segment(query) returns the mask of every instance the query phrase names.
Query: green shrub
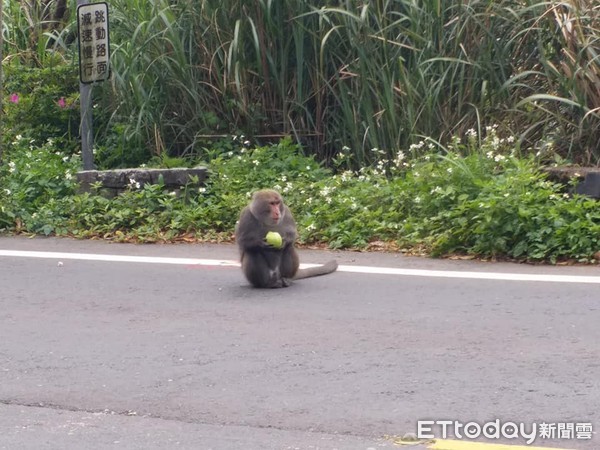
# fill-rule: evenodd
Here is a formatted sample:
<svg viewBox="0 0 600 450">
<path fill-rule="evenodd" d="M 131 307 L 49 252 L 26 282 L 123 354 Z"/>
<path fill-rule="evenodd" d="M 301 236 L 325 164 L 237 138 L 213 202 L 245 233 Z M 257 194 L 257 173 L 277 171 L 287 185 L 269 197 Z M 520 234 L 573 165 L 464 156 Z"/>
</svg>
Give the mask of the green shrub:
<svg viewBox="0 0 600 450">
<path fill-rule="evenodd" d="M 4 142 L 8 144 L 19 135 L 26 140 L 32 140 L 39 143 L 52 139 L 65 153 L 74 153 L 77 146 L 80 115 L 79 110 L 79 89 L 77 67 L 70 65 L 61 64 L 43 69 L 27 67 L 14 62 L 4 66 L 5 74 L 4 93 L 4 115 L 2 123 L 2 130 Z"/>
<path fill-rule="evenodd" d="M 0 229 L 7 229 L 14 228 L 35 233 L 49 234 L 55 231 L 54 224 L 62 220 L 63 213 L 57 205 L 60 199 L 69 198 L 75 192 L 75 173 L 80 166 L 79 156 L 71 156 L 57 150 L 56 143 L 50 139 L 41 145 L 37 145 L 35 140 L 16 135 L 15 139 L 9 146 L 4 165 L 0 166 L 0 178 L 2 189 L 0 197 Z"/>
<path fill-rule="evenodd" d="M 275 146 L 251 148 L 239 146 L 215 157 L 210 165 L 210 178 L 202 188 L 188 186 L 180 196 L 161 185 L 148 185 L 141 189 L 133 182 L 125 193 L 109 200 L 97 194 L 75 194 L 71 174 L 79 161 L 56 152 L 51 144 L 28 148 L 21 138 L 11 150 L 12 159 L 0 171 L 0 228 L 36 233 L 50 233 L 148 242 L 184 239 L 232 240 L 236 219 L 255 189 L 275 188 L 283 194 L 299 225 L 300 241 L 307 244 L 324 243 L 333 248 L 369 248 L 375 243 L 436 255 L 465 254 L 488 258 L 511 258 L 515 260 L 556 262 L 569 259 L 588 263 L 600 248 L 600 211 L 595 200 L 569 195 L 565 187 L 548 181 L 534 158 L 519 158 L 512 139 L 501 139 L 492 127 L 481 141 L 471 132 L 462 145 L 457 139 L 445 150 L 426 144 L 417 144 L 406 151 L 414 155 L 413 159 L 382 160 L 373 168 L 365 168 L 357 172 L 342 170 L 335 172 L 323 168 L 288 139 Z"/>
<path fill-rule="evenodd" d="M 133 184 L 128 191 L 110 200 L 97 195 L 89 194 L 78 195 L 63 200 L 61 207 L 67 217 L 67 227 L 73 235 L 84 237 L 102 236 L 114 239 L 150 241 L 175 239 L 187 235 L 207 239 L 230 239 L 240 211 L 246 204 L 252 191 L 264 187 L 277 187 L 293 202 L 301 198 L 303 186 L 310 185 L 317 179 L 327 176 L 328 172 L 320 167 L 312 157 L 302 156 L 300 148 L 288 139 L 274 146 L 253 148 L 240 147 L 215 157 L 210 165 L 211 174 L 205 187 L 199 189 L 190 187 L 180 196 L 166 190 L 160 185 L 148 185 L 139 190 Z"/>
<path fill-rule="evenodd" d="M 362 248 L 374 241 L 394 241 L 408 250 L 416 249 L 439 256 L 458 253 L 483 257 L 512 258 L 519 260 L 556 262 L 567 258 L 589 263 L 600 246 L 600 211 L 595 200 L 569 195 L 564 186 L 549 182 L 534 158 L 518 158 L 512 139 L 499 138 L 494 128 L 490 128 L 479 146 L 473 130 L 464 146 L 457 141 L 443 152 L 435 152 L 425 144 L 414 146 L 415 160 L 410 163 L 399 161 L 386 169 L 395 173 L 393 177 L 385 177 L 386 170 L 369 169 L 357 174 L 346 172 L 318 183 L 312 198 L 318 200 L 305 209 L 301 219 L 301 237 L 307 241 L 324 241 L 337 248 Z"/>
</svg>

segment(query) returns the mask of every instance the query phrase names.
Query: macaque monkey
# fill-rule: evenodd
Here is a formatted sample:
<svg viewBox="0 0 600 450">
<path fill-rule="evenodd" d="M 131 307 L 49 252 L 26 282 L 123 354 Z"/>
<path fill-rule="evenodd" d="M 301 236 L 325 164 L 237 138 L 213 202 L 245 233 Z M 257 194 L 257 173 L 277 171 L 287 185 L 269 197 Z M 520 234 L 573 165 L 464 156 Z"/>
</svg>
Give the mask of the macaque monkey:
<svg viewBox="0 0 600 450">
<path fill-rule="evenodd" d="M 288 287 L 291 281 L 331 273 L 337 269 L 337 262 L 333 260 L 321 266 L 305 269 L 299 269 L 299 257 L 294 246 L 297 235 L 297 227 L 291 212 L 279 193 L 273 190 L 261 190 L 254 193 L 250 204 L 242 210 L 235 231 L 235 238 L 240 251 L 242 271 L 247 279 L 254 287 L 263 288 L 275 288 Z M 278 233 L 281 237 L 281 241 L 267 238 L 267 233 L 271 234 Z"/>
</svg>

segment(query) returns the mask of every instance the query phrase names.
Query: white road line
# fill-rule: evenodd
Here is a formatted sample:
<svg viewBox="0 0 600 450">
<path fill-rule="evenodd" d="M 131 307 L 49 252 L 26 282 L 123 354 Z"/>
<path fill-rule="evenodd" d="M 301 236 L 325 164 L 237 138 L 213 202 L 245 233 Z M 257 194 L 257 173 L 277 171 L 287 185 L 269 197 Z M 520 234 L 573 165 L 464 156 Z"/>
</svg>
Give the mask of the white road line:
<svg viewBox="0 0 600 450">
<path fill-rule="evenodd" d="M 99 254 L 73 253 L 55 252 L 24 251 L 4 250 L 0 250 L 0 256 L 18 257 L 51 259 L 74 260 L 114 262 L 144 263 L 157 264 L 186 265 L 225 266 L 239 266 L 239 263 L 235 261 L 207 259 L 185 258 L 150 257 L 123 255 Z"/>
<path fill-rule="evenodd" d="M 340 265 L 337 270 L 341 272 L 385 275 L 472 279 L 506 281 L 525 281 L 544 282 L 600 284 L 600 276 L 559 275 L 491 272 L 451 271 L 414 269 L 368 266 Z M 232 260 L 220 260 L 214 259 L 157 257 L 122 255 L 52 252 L 5 250 L 0 250 L 0 257 L 13 257 L 92 261 L 155 264 L 190 265 L 232 267 L 239 267 L 239 262 Z M 318 264 L 301 264 L 301 267 L 310 267 Z"/>
<path fill-rule="evenodd" d="M 600 284 L 600 276 L 553 275 L 547 274 L 507 273 L 497 272 L 448 271 L 434 270 L 412 269 L 393 268 L 362 266 L 340 266 L 338 270 L 346 272 L 364 273 L 371 274 L 396 275 L 428 277 L 490 280 L 509 281 L 525 281 L 548 282 L 571 283 L 585 283 Z"/>
</svg>

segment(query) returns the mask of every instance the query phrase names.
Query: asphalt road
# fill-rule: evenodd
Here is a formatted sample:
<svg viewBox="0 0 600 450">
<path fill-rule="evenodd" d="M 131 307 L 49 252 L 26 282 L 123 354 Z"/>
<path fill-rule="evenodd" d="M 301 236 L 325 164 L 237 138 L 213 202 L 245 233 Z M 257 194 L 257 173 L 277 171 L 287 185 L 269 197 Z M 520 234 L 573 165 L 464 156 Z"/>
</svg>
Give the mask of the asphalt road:
<svg viewBox="0 0 600 450">
<path fill-rule="evenodd" d="M 361 266 L 357 272 L 341 271 L 325 277 L 299 281 L 284 290 L 258 290 L 248 287 L 238 268 L 227 265 L 204 265 L 176 258 L 237 259 L 233 245 L 128 245 L 89 241 L 1 237 L 0 242 L 0 449 L 242 449 L 362 449 L 394 447 L 391 437 L 417 432 L 417 420 L 451 420 L 484 424 L 493 421 L 533 424 L 592 424 L 592 439 L 537 439 L 534 445 L 580 449 L 600 449 L 600 267 L 552 267 L 425 259 L 386 254 L 334 253 L 347 270 Z M 137 261 L 69 259 L 59 255 L 7 255 L 7 250 L 139 256 Z M 331 257 L 331 252 L 301 252 L 303 262 L 322 262 Z M 363 273 L 370 266 L 408 270 L 408 274 Z M 518 275 L 543 276 L 529 281 L 517 281 Z M 493 274 L 486 279 L 473 278 L 470 274 Z M 463 278 L 439 276 L 447 271 Z M 522 438 L 502 441 L 523 444 Z M 153 257 L 174 258 L 159 262 Z"/>
</svg>

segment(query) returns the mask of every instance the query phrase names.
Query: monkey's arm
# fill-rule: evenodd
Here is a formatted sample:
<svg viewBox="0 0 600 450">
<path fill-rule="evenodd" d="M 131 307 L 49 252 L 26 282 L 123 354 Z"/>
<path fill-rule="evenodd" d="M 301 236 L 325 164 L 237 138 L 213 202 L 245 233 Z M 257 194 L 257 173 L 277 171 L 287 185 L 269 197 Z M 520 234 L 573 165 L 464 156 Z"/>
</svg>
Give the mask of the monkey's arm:
<svg viewBox="0 0 600 450">
<path fill-rule="evenodd" d="M 252 214 L 248 208 L 245 208 L 242 212 L 236 228 L 236 240 L 239 247 L 245 251 L 249 251 L 269 248 L 269 247 L 265 240 L 266 231 L 263 226 Z"/>
<path fill-rule="evenodd" d="M 295 221 L 291 212 L 287 206 L 285 206 L 285 211 L 284 216 L 282 222 L 278 227 L 277 231 L 281 234 L 283 241 L 283 246 L 287 247 L 294 244 L 297 238 L 297 227 Z"/>
</svg>

